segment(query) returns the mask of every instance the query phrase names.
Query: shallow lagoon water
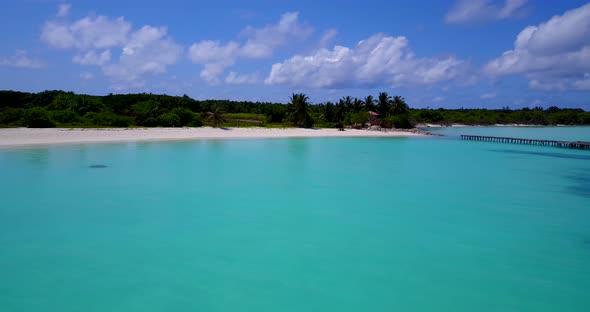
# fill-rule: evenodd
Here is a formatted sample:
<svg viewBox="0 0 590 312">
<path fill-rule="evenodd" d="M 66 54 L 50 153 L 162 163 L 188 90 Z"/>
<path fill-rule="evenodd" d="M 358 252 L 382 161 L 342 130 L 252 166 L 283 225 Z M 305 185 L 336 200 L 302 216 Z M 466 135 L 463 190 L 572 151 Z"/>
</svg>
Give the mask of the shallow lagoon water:
<svg viewBox="0 0 590 312">
<path fill-rule="evenodd" d="M 590 300 L 590 152 L 543 147 L 456 140 L 457 133 L 525 137 L 550 134 L 556 139 L 589 140 L 590 128 L 507 128 L 496 135 L 497 128 L 442 129 L 451 136 L 440 138 L 361 138 L 234 140 L 58 146 L 0 150 L 0 310 L 5 311 L 363 311 L 589 311 Z"/>
</svg>

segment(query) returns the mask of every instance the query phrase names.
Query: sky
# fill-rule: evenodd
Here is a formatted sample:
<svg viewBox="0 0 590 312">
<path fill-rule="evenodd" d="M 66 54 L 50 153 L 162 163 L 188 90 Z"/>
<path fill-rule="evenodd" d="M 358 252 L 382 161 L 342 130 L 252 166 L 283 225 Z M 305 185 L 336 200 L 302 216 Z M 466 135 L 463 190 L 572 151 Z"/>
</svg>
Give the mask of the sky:
<svg viewBox="0 0 590 312">
<path fill-rule="evenodd" d="M 311 1 L 307 0 L 241 1 L 236 0 L 196 1 L 109 0 L 97 1 L 7 0 L 0 3 L 0 27 L 3 33 L 0 48 L 0 89 L 25 91 L 62 90 L 98 95 L 113 93 L 160 93 L 189 96 L 196 99 L 221 99 L 286 102 L 292 93 L 304 92 L 313 103 L 336 101 L 346 95 L 362 97 L 383 92 L 403 96 L 412 107 L 483 108 L 552 106 L 590 108 L 590 2 L 570 0 L 489 0 Z"/>
</svg>

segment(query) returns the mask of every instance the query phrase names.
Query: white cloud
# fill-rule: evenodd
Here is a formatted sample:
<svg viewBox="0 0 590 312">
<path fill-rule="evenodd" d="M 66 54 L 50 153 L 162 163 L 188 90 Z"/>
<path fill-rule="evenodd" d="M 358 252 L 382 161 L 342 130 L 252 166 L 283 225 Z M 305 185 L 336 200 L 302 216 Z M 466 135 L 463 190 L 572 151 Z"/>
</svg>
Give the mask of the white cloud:
<svg viewBox="0 0 590 312">
<path fill-rule="evenodd" d="M 65 3 L 59 5 L 57 15 L 59 17 L 64 17 L 69 15 L 71 7 L 71 5 L 67 3 Z"/>
<path fill-rule="evenodd" d="M 80 74 L 80 78 L 82 78 L 84 80 L 89 80 L 94 78 L 94 74 L 90 72 L 84 72 Z"/>
<path fill-rule="evenodd" d="M 237 74 L 237 73 L 233 71 L 229 73 L 225 79 L 225 82 L 229 84 L 255 84 L 261 82 L 257 73 L 249 74 Z"/>
<path fill-rule="evenodd" d="M 75 39 L 66 25 L 61 24 L 51 21 L 45 24 L 42 31 L 41 36 L 41 40 L 47 43 L 51 46 L 64 49 L 73 48 L 74 46 Z"/>
<path fill-rule="evenodd" d="M 74 56 L 72 60 L 75 64 L 76 63 L 83 65 L 103 65 L 109 63 L 111 59 L 111 54 L 110 50 L 106 50 L 101 53 L 98 53 L 93 50 L 88 51 L 88 52 Z"/>
<path fill-rule="evenodd" d="M 118 63 L 108 65 L 103 67 L 103 72 L 114 80 L 116 84 L 116 88 L 124 89 L 130 87 L 134 87 L 143 85 L 143 76 L 151 74 L 160 74 L 165 72 L 168 65 L 176 64 L 181 55 L 183 50 L 181 46 L 175 43 L 171 38 L 167 36 L 167 29 L 163 27 L 144 26 L 130 35 L 130 39 L 123 48 Z"/>
<path fill-rule="evenodd" d="M 481 99 L 495 99 L 497 95 L 495 94 L 497 93 L 485 93 L 480 96 Z"/>
<path fill-rule="evenodd" d="M 532 89 L 547 91 L 563 91 L 567 88 L 563 81 L 558 80 L 554 81 L 542 81 L 534 79 L 529 81 L 529 87 Z"/>
<path fill-rule="evenodd" d="M 41 68 L 45 66 L 44 62 L 29 57 L 27 52 L 23 50 L 16 50 L 13 56 L 6 57 L 0 58 L 0 66 L 10 67 L 27 68 L 31 68 L 35 69 L 37 68 Z"/>
<path fill-rule="evenodd" d="M 501 9 L 498 15 L 501 18 L 507 18 L 512 17 L 516 14 L 517 14 L 519 9 L 523 8 L 527 1 L 528 0 L 505 0 L 504 6 Z"/>
<path fill-rule="evenodd" d="M 48 21 L 44 26 L 41 35 L 41 39 L 52 47 L 78 51 L 72 60 L 75 64 L 99 66 L 104 74 L 110 78 L 114 89 L 124 89 L 142 86 L 147 75 L 164 73 L 169 65 L 175 64 L 182 54 L 183 48 L 179 45 L 168 35 L 166 27 L 155 27 L 146 25 L 134 31 L 130 22 L 126 21 L 123 17 L 113 18 L 105 16 L 88 16 L 72 22 L 57 20 Z M 113 54 L 118 55 L 118 59 L 113 60 Z"/>
<path fill-rule="evenodd" d="M 322 47 L 328 47 L 332 42 L 337 35 L 338 34 L 337 30 L 332 28 L 325 31 L 321 38 L 319 42 L 319 46 Z"/>
<path fill-rule="evenodd" d="M 189 49 L 189 58 L 193 63 L 205 65 L 200 74 L 201 78 L 210 83 L 218 83 L 219 81 L 218 77 L 229 67 L 235 63 L 239 49 L 240 48 L 238 43 L 232 41 L 224 45 L 217 41 L 206 40 L 192 45 Z"/>
<path fill-rule="evenodd" d="M 515 74 L 525 74 L 530 80 L 529 86 L 534 89 L 549 90 L 563 90 L 583 86 L 586 73 L 590 72 L 590 21 L 590 3 L 581 7 L 568 11 L 561 15 L 553 17 L 548 21 L 536 26 L 528 26 L 519 33 L 515 41 L 513 49 L 505 52 L 499 57 L 491 61 L 486 65 L 485 70 L 489 75 L 496 76 Z"/>
<path fill-rule="evenodd" d="M 255 59 L 266 58 L 271 57 L 276 49 L 289 43 L 294 40 L 302 40 L 306 38 L 313 32 L 312 28 L 299 22 L 298 16 L 298 12 L 289 12 L 282 15 L 278 23 L 259 28 L 248 27 L 241 32 L 241 35 L 247 39 L 243 45 L 233 40 L 224 44 L 219 41 L 205 40 L 195 43 L 189 48 L 189 58 L 193 63 L 203 65 L 200 75 L 202 79 L 212 84 L 219 83 L 219 77 L 240 58 Z"/>
<path fill-rule="evenodd" d="M 448 13 L 445 19 L 447 23 L 460 23 L 479 22 L 491 20 L 507 19 L 521 14 L 527 0 L 504 0 L 503 3 L 497 3 L 502 1 L 482 0 L 458 0 Z"/>
<path fill-rule="evenodd" d="M 432 102 L 435 103 L 440 103 L 444 101 L 445 99 L 445 97 L 436 97 L 432 99 Z"/>
<path fill-rule="evenodd" d="M 192 61 L 199 64 L 216 63 L 223 62 L 228 59 L 235 59 L 237 51 L 239 50 L 239 44 L 233 41 L 228 43 L 224 45 L 217 41 L 206 40 L 192 45 L 189 50 L 189 56 Z"/>
<path fill-rule="evenodd" d="M 76 48 L 81 50 L 98 49 L 105 49 L 120 46 L 128 41 L 128 37 L 132 27 L 131 24 L 122 17 L 114 19 L 104 16 L 91 17 L 83 18 L 72 23 L 61 22 L 57 21 L 48 21 L 44 26 L 41 35 L 41 39 L 50 45 L 57 48 L 66 49 Z"/>
<path fill-rule="evenodd" d="M 453 57 L 435 58 L 418 58 L 408 47 L 408 40 L 404 37 L 392 37 L 377 33 L 366 40 L 361 41 L 354 47 L 335 46 L 332 50 L 322 48 L 309 55 L 296 55 L 280 63 L 274 64 L 269 75 L 265 80 L 265 84 L 280 84 L 326 88 L 338 88 L 356 86 L 367 86 L 388 85 L 392 86 L 409 85 L 427 85 L 455 79 L 465 74 L 468 65 L 463 61 Z"/>
<path fill-rule="evenodd" d="M 278 24 L 268 25 L 262 28 L 258 28 L 248 27 L 242 31 L 242 35 L 248 38 L 246 42 L 242 47 L 240 52 L 242 56 L 249 58 L 264 58 L 272 56 L 275 49 L 286 44 L 288 41 L 293 40 L 303 39 L 309 36 L 313 31 L 312 27 L 300 23 L 298 19 L 299 12 L 287 12 L 281 16 Z"/>
</svg>

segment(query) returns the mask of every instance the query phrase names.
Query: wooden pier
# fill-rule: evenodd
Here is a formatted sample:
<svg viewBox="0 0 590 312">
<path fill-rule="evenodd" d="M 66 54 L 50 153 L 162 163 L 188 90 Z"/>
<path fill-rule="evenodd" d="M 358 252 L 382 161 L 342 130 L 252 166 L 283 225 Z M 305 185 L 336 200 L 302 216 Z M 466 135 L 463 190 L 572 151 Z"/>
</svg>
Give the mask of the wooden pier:
<svg viewBox="0 0 590 312">
<path fill-rule="evenodd" d="M 522 144 L 529 145 L 548 146 L 553 147 L 575 149 L 586 150 L 590 150 L 590 142 L 574 141 L 561 141 L 551 140 L 529 139 L 518 138 L 500 137 L 488 136 L 466 135 L 461 135 L 461 140 L 477 141 L 492 142 L 503 143 Z"/>
</svg>

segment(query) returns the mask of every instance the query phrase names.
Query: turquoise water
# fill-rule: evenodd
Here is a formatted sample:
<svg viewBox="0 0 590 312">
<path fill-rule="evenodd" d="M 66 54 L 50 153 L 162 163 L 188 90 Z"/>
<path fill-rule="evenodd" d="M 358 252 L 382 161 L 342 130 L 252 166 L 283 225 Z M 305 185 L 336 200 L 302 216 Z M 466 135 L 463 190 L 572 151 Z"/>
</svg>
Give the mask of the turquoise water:
<svg viewBox="0 0 590 312">
<path fill-rule="evenodd" d="M 241 140 L 56 146 L 50 147 L 0 150 L 0 311 L 463 311 L 590 311 L 590 152 L 543 147 L 461 141 L 450 138 L 362 138 Z M 547 131 L 557 137 L 571 130 L 581 137 L 590 137 L 590 128 L 553 128 Z M 508 128 L 516 136 L 530 137 L 520 129 Z M 495 132 L 494 128 L 469 128 L 475 131 Z"/>
</svg>

